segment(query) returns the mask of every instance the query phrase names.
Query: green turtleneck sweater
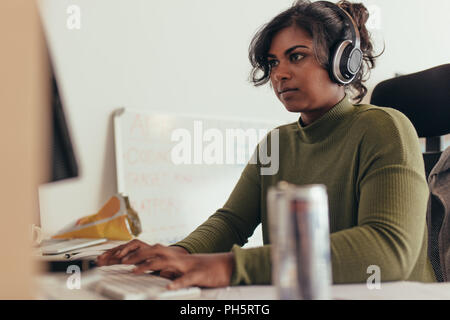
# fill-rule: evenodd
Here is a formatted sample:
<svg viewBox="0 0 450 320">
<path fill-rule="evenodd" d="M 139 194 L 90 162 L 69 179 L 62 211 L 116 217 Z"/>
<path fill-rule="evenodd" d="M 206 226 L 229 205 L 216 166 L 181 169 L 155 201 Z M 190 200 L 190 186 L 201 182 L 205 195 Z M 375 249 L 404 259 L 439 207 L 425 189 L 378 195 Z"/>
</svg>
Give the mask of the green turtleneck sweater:
<svg viewBox="0 0 450 320">
<path fill-rule="evenodd" d="M 266 201 L 268 188 L 283 180 L 297 185 L 325 184 L 328 193 L 332 274 L 334 283 L 347 283 L 366 282 L 369 276 L 366 269 L 372 264 L 380 267 L 382 281 L 404 280 L 430 282 L 436 281 L 427 254 L 426 210 L 428 194 L 423 161 L 416 131 L 406 117 L 396 110 L 368 105 L 352 105 L 346 97 L 319 119 L 305 127 L 298 122 L 279 127 L 279 171 L 273 175 L 261 175 L 261 164 L 247 164 L 238 182 L 224 206 L 220 209 L 186 238 L 175 244 L 183 247 L 191 253 L 234 252 L 235 264 L 230 284 L 269 284 L 271 280 L 271 263 Z M 260 222 L 262 225 L 264 246 L 256 248 L 242 248 Z"/>
</svg>

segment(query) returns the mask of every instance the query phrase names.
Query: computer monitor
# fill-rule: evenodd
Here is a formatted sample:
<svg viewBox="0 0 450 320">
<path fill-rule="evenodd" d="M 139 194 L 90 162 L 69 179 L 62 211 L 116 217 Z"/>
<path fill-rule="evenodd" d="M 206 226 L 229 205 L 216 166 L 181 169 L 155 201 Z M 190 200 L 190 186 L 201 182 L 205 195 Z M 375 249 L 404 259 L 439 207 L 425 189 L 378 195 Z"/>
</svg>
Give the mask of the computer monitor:
<svg viewBox="0 0 450 320">
<path fill-rule="evenodd" d="M 51 171 L 50 182 L 53 182 L 78 176 L 78 167 L 73 148 L 72 142 L 70 136 L 60 95 L 56 79 L 52 71 L 52 95 L 51 99 L 52 109 L 52 121 L 53 125 L 51 159 L 52 157 L 51 166 Z"/>
</svg>

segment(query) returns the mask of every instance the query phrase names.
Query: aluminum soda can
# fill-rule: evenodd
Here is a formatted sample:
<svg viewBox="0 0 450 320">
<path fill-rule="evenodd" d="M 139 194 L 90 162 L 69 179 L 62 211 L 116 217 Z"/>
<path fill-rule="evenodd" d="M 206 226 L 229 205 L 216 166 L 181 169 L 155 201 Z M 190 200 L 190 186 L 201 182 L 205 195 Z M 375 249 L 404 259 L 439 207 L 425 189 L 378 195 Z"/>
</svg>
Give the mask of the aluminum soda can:
<svg viewBox="0 0 450 320">
<path fill-rule="evenodd" d="M 315 300 L 330 299 L 332 279 L 330 252 L 330 242 L 328 208 L 328 199 L 325 186 L 321 185 L 296 186 L 282 181 L 277 187 L 269 189 L 268 202 L 270 237 L 272 245 L 272 272 L 273 282 L 277 289 L 279 299 L 296 299 Z"/>
<path fill-rule="evenodd" d="M 315 300 L 330 299 L 331 295 L 332 273 L 331 268 L 328 199 L 325 185 L 309 185 L 307 186 L 293 187 L 290 200 L 297 254 L 298 272 L 298 279 L 301 299 Z"/>
<path fill-rule="evenodd" d="M 278 298 L 282 300 L 296 300 L 300 299 L 300 295 L 297 271 L 296 244 L 291 218 L 289 194 L 288 190 L 290 186 L 286 182 L 281 182 L 277 185 L 269 188 L 267 201 L 268 205 L 269 234 L 271 245 L 272 277 L 272 284 L 276 287 Z"/>
</svg>

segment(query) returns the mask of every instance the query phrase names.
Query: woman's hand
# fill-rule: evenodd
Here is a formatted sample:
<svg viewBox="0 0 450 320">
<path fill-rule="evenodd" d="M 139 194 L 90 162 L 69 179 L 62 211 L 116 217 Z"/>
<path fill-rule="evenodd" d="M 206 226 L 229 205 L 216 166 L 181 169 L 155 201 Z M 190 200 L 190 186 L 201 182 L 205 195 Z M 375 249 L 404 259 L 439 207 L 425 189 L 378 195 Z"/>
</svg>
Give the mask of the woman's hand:
<svg viewBox="0 0 450 320">
<path fill-rule="evenodd" d="M 102 266 L 118 264 L 123 264 L 122 260 L 134 252 L 138 250 L 147 249 L 151 248 L 152 246 L 146 243 L 136 239 L 124 244 L 116 247 L 109 250 L 105 252 L 101 255 L 97 257 L 97 265 Z M 174 250 L 180 253 L 188 254 L 188 251 L 181 247 L 177 246 L 173 246 L 171 247 L 166 247 L 167 249 Z"/>
<path fill-rule="evenodd" d="M 107 251 L 101 255 L 97 259 L 97 265 L 101 266 L 119 264 L 135 264 L 137 265 L 143 261 L 137 261 L 134 263 L 127 261 L 123 261 L 131 254 L 138 250 L 148 249 L 152 247 L 146 243 L 139 240 L 135 239 L 123 245 L 118 246 Z M 180 274 L 173 270 L 168 268 L 159 272 L 160 276 L 171 279 L 174 279 L 180 276 Z M 188 254 L 188 251 L 181 247 L 177 246 L 170 247 L 166 247 L 167 250 L 173 250 L 178 252 L 181 254 Z M 141 255 L 144 261 L 146 260 L 145 256 Z"/>
<path fill-rule="evenodd" d="M 176 279 L 169 285 L 169 289 L 177 289 L 190 286 L 211 287 L 221 287 L 229 285 L 234 265 L 234 257 L 232 253 L 208 254 L 187 254 L 186 250 L 180 247 L 168 247 L 157 244 L 152 246 L 138 240 L 134 240 L 126 244 L 112 249 L 98 257 L 97 262 L 99 266 L 115 264 L 133 264 L 137 265 L 133 272 L 139 274 L 149 271 L 160 271 L 160 275 L 166 277 Z"/>
</svg>

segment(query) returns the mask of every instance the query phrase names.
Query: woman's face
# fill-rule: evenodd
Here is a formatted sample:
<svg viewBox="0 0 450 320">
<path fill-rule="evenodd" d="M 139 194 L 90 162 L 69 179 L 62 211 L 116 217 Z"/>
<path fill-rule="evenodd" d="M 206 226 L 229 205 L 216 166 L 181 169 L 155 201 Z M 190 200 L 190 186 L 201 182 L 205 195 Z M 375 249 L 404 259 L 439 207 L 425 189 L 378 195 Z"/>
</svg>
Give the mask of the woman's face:
<svg viewBox="0 0 450 320">
<path fill-rule="evenodd" d="M 277 97 L 284 105 L 289 112 L 302 112 L 302 120 L 305 124 L 309 124 L 319 118 L 341 100 L 345 94 L 344 88 L 331 81 L 328 72 L 320 65 L 315 56 L 312 39 L 307 32 L 300 28 L 293 26 L 281 30 L 273 37 L 268 56 L 268 61 L 271 66 L 271 72 L 270 77 L 271 83 Z"/>
</svg>

